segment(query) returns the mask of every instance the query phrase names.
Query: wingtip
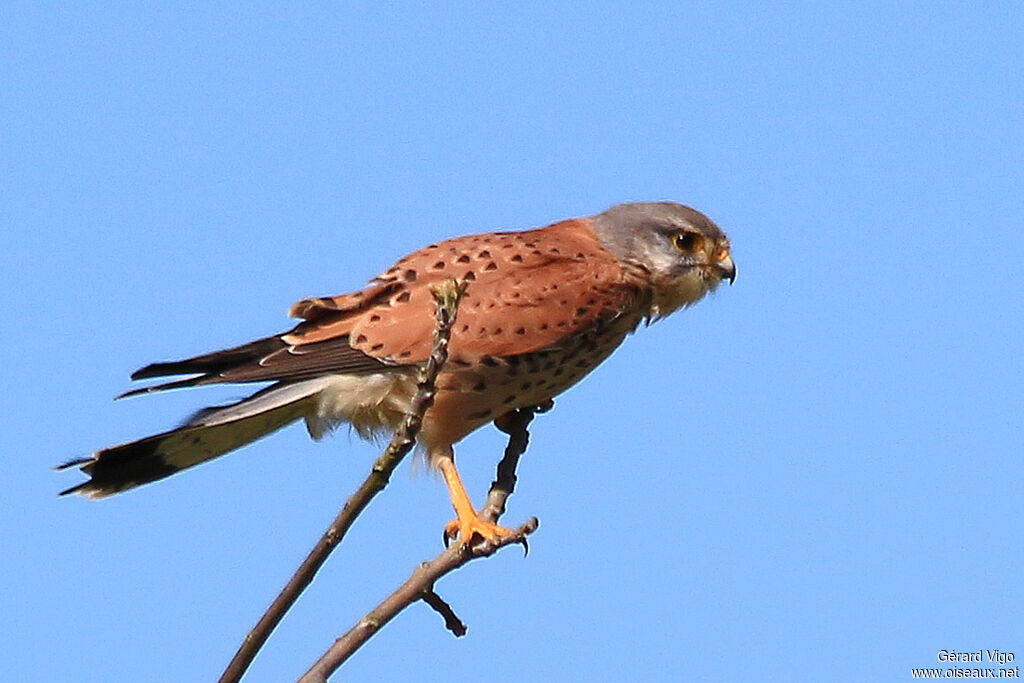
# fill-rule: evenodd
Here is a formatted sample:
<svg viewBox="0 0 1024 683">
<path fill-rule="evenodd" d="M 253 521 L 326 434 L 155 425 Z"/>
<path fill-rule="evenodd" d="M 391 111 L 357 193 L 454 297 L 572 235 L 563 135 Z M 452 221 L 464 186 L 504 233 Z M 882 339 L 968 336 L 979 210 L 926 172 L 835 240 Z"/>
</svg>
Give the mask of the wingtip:
<svg viewBox="0 0 1024 683">
<path fill-rule="evenodd" d="M 149 393 L 153 387 L 144 387 L 127 391 L 114 397 L 115 401 L 145 393 Z"/>
<path fill-rule="evenodd" d="M 137 380 L 186 374 L 200 374 L 206 371 L 203 367 L 195 367 L 196 361 L 203 357 L 198 357 L 179 361 L 171 361 L 151 363 L 133 372 L 130 376 L 131 380 Z"/>
<path fill-rule="evenodd" d="M 115 401 L 128 397 L 180 388 L 186 388 L 203 384 L 204 375 L 182 379 L 130 390 L 115 397 Z"/>
<path fill-rule="evenodd" d="M 170 364 L 166 363 L 152 363 L 133 372 L 130 376 L 131 380 L 135 380 L 146 379 L 162 375 L 161 368 L 162 368 Z"/>
</svg>

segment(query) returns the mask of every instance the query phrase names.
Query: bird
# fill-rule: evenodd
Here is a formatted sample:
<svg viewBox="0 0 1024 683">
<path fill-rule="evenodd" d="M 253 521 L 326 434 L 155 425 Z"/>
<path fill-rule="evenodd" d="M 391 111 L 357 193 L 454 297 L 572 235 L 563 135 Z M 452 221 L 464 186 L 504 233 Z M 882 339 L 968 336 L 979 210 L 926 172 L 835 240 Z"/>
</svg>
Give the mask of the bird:
<svg viewBox="0 0 1024 683">
<path fill-rule="evenodd" d="M 179 428 L 107 448 L 57 467 L 77 467 L 91 478 L 60 493 L 102 498 L 159 480 L 239 448 L 300 419 L 315 441 L 346 422 L 364 439 L 396 430 L 410 410 L 419 371 L 429 358 L 436 321 L 431 289 L 448 278 L 466 286 L 450 336 L 449 358 L 437 376 L 435 401 L 424 414 L 417 440 L 431 466 L 441 471 L 457 515 L 444 531 L 467 545 L 477 536 L 493 542 L 512 532 L 479 517 L 455 467 L 454 445 L 473 431 L 519 409 L 545 404 L 589 374 L 643 323 L 649 324 L 695 303 L 737 274 L 728 237 L 712 220 L 694 208 L 672 202 L 621 203 L 590 217 L 568 219 L 535 229 L 481 233 L 438 242 L 407 255 L 360 290 L 339 296 L 302 299 L 291 307 L 289 315 L 302 321 L 284 333 L 179 361 L 152 363 L 131 374 L 132 380 L 187 376 L 132 390 L 117 398 L 179 388 L 228 383 L 273 383 L 232 404 L 201 410 Z"/>
</svg>

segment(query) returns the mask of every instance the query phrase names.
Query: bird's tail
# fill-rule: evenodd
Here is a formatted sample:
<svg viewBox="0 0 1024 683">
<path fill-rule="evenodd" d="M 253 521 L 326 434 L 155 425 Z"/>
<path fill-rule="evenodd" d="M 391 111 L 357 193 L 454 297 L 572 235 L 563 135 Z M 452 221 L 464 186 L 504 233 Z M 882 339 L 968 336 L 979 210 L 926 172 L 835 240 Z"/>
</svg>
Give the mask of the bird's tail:
<svg viewBox="0 0 1024 683">
<path fill-rule="evenodd" d="M 177 429 L 98 451 L 89 458 L 75 460 L 59 465 L 57 470 L 77 466 L 91 476 L 90 480 L 63 491 L 61 495 L 73 493 L 91 498 L 101 498 L 157 480 L 224 454 L 260 438 L 315 411 L 319 393 L 324 387 L 324 380 L 313 379 L 272 385 L 235 404 L 203 410 Z"/>
</svg>

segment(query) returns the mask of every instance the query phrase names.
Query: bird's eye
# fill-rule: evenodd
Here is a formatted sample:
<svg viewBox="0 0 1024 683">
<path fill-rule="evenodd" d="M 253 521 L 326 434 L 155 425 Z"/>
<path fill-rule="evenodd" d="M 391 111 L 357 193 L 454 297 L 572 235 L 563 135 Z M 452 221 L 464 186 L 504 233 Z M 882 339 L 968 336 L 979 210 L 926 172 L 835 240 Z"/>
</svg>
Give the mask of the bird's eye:
<svg viewBox="0 0 1024 683">
<path fill-rule="evenodd" d="M 699 234 L 690 232 L 678 232 L 672 237 L 673 245 L 681 252 L 691 254 L 699 250 L 703 247 L 703 239 Z"/>
</svg>

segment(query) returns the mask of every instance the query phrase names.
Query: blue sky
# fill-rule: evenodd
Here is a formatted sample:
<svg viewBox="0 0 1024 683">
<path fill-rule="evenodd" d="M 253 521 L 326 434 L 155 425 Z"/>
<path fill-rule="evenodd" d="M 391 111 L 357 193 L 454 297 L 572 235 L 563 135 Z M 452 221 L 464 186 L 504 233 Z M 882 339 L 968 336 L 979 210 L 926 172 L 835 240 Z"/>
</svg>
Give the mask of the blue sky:
<svg viewBox="0 0 1024 683">
<path fill-rule="evenodd" d="M 629 200 L 674 199 L 708 212 L 731 236 L 739 272 L 735 286 L 638 334 L 536 424 L 506 521 L 541 520 L 526 561 L 515 549 L 464 569 L 437 586 L 470 628 L 456 641 L 426 606 L 414 606 L 389 625 L 343 669 L 345 680 L 447 681 L 486 668 L 489 680 L 909 681 L 911 667 L 939 666 L 939 650 L 998 649 L 1024 657 L 1022 363 L 1024 12 L 1019 3 L 635 3 L 330 5 L 8 3 L 0 21 L 0 279 L 7 350 L 0 404 L 7 424 L 0 567 L 0 678 L 7 680 L 211 680 L 371 464 L 377 449 L 343 433 L 316 445 L 297 426 L 196 470 L 100 503 L 55 498 L 80 478 L 48 469 L 57 462 L 172 426 L 194 409 L 243 394 L 236 386 L 111 402 L 145 363 L 207 351 L 287 329 L 286 308 L 299 298 L 351 291 L 414 247 L 468 232 L 536 226 Z M 258 657 L 247 681 L 289 681 L 423 560 L 435 555 L 451 509 L 441 482 L 406 465 L 358 524 Z M 462 443 L 458 462 L 477 501 L 490 483 L 503 441 L 488 428 Z"/>
</svg>

